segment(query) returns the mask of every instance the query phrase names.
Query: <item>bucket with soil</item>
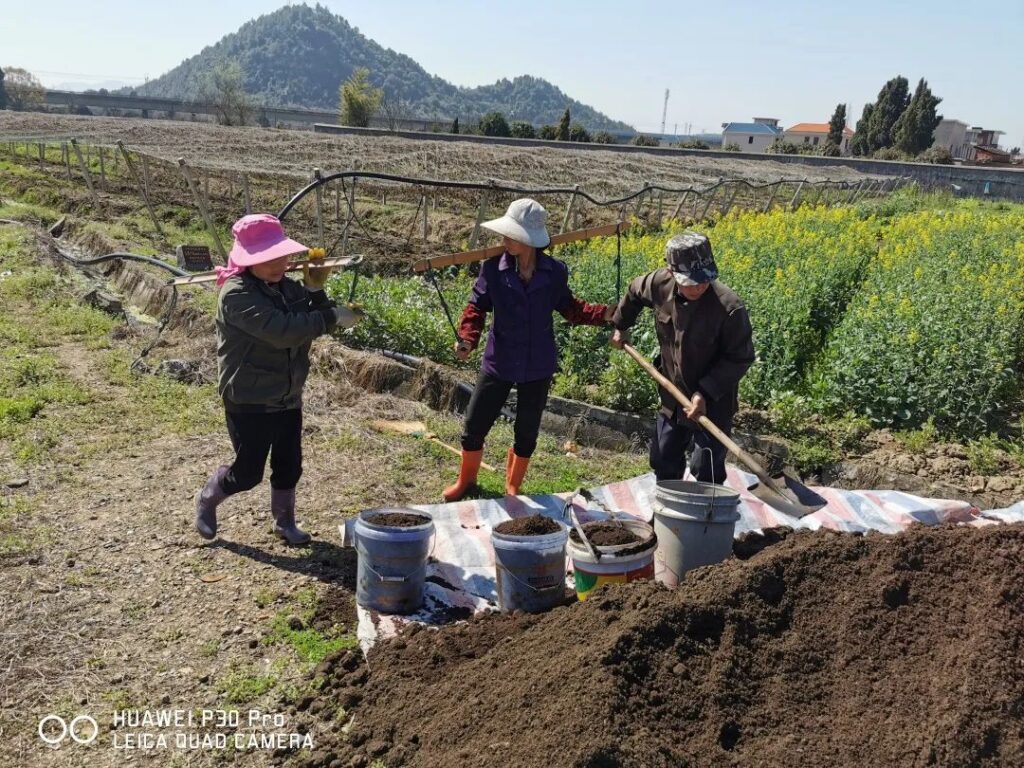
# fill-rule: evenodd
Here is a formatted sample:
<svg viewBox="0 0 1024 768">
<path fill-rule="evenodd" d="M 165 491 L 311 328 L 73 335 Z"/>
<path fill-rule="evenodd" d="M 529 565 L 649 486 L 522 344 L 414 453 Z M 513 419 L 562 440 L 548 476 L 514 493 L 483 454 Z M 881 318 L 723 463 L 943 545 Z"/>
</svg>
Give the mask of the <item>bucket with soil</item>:
<svg viewBox="0 0 1024 768">
<path fill-rule="evenodd" d="M 699 567 L 720 563 L 732 553 L 735 528 L 740 516 L 739 511 L 740 494 L 732 489 L 709 483 L 677 480 L 657 482 L 654 509 L 654 529 L 659 542 L 656 555 L 656 578 L 667 586 L 676 586 L 686 572 Z"/>
<path fill-rule="evenodd" d="M 429 515 L 412 509 L 395 508 L 362 511 L 355 524 L 355 541 L 358 558 L 356 599 L 359 606 L 387 613 L 400 614 L 412 613 L 422 607 L 425 581 L 425 570 L 430 550 L 430 541 L 434 532 L 434 524 Z"/>
<path fill-rule="evenodd" d="M 568 529 L 565 524 L 542 515 L 532 516 L 505 521 L 492 530 L 491 539 L 495 557 L 496 585 L 499 608 L 503 611 L 521 610 L 532 613 L 540 613 L 551 609 L 565 602 L 566 548 Z"/>
<path fill-rule="evenodd" d="M 584 600 L 591 591 L 601 585 L 652 579 L 654 574 L 654 555 L 657 544 L 657 537 L 648 524 L 633 520 L 602 520 L 589 522 L 582 525 L 585 535 L 596 551 L 596 556 L 581 539 L 575 529 L 570 532 L 568 546 L 569 555 L 572 559 L 576 592 L 579 599 Z"/>
</svg>

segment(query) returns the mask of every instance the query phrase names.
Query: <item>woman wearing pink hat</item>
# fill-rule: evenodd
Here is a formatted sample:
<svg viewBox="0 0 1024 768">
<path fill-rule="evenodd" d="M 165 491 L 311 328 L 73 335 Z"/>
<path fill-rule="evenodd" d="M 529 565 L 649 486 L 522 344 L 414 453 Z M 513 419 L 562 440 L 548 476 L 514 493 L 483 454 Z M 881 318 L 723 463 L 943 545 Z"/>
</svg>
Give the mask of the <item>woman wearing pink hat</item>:
<svg viewBox="0 0 1024 768">
<path fill-rule="evenodd" d="M 291 544 L 305 544 L 311 539 L 295 522 L 295 489 L 302 472 L 301 434 L 302 426 L 302 393 L 309 368 L 309 350 L 313 339 L 339 326 L 350 327 L 359 319 L 355 313 L 330 301 L 323 290 L 332 268 L 305 268 L 303 285 L 285 276 L 291 257 L 310 249 L 286 236 L 279 220 L 270 214 L 252 214 L 239 219 L 232 228 L 234 241 L 226 267 L 218 268 L 219 299 L 217 312 L 219 391 L 225 406 L 227 427 L 235 453 L 234 463 L 217 468 L 197 497 L 195 528 L 206 540 L 216 537 L 216 507 L 229 496 L 260 484 L 269 455 L 271 471 L 271 508 L 275 532 Z"/>
<path fill-rule="evenodd" d="M 504 216 L 480 225 L 503 237 L 504 253 L 485 261 L 462 316 L 455 352 L 464 361 L 479 342 L 487 313 L 494 313 L 477 383 L 468 405 L 461 441 L 461 465 L 457 481 L 442 492 L 446 502 L 461 499 L 476 482 L 485 440 L 513 386 L 518 390 L 513 445 L 507 453 L 505 494 L 518 495 L 537 441 L 541 419 L 557 360 L 552 315 L 556 310 L 572 325 L 602 325 L 609 321 L 612 309 L 602 304 L 588 304 L 574 297 L 568 285 L 568 270 L 566 264 L 544 253 L 551 241 L 546 228 L 546 210 L 536 201 L 525 197 L 512 202 Z"/>
</svg>

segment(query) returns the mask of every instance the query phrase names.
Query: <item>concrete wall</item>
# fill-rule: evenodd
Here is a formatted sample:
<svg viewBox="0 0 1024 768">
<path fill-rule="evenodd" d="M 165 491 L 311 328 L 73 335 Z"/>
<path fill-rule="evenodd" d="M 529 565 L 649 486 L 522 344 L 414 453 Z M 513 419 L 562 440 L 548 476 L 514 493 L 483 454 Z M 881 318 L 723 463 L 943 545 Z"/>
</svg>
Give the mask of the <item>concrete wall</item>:
<svg viewBox="0 0 1024 768">
<path fill-rule="evenodd" d="M 861 172 L 880 176 L 909 177 L 928 189 L 950 190 L 953 183 L 962 188 L 957 194 L 973 196 L 1001 198 L 1024 202 L 1024 169 L 998 169 L 969 166 L 948 166 L 855 158 L 833 158 L 820 156 L 763 154 L 744 155 L 744 160 L 757 159 L 794 165 L 790 178 L 802 177 L 802 166 L 853 168 Z M 316 132 L 357 135 L 387 136 L 411 139 L 455 142 L 462 141 L 523 147 L 549 147 L 559 149 L 704 157 L 724 159 L 736 159 L 738 153 L 713 150 L 697 150 L 666 147 L 638 147 L 630 145 L 607 145 L 506 138 L 367 129 L 318 124 L 313 127 Z"/>
<path fill-rule="evenodd" d="M 933 146 L 946 147 L 954 157 L 962 159 L 966 157 L 968 148 L 966 141 L 967 124 L 957 120 L 942 120 L 935 130 L 933 136 Z"/>
</svg>

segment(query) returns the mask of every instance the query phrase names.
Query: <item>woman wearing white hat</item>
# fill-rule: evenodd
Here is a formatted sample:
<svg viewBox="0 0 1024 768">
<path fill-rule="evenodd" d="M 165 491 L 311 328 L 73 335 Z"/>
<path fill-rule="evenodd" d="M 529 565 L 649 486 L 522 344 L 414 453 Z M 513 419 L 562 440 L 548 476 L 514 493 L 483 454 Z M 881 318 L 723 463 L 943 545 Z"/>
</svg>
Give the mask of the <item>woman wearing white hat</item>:
<svg viewBox="0 0 1024 768">
<path fill-rule="evenodd" d="M 538 202 L 526 197 L 512 202 L 505 215 L 480 225 L 503 237 L 504 253 L 485 262 L 461 318 L 456 354 L 463 361 L 478 344 L 488 311 L 494 314 L 477 383 L 467 410 L 462 438 L 462 459 L 458 481 L 442 492 L 446 501 L 460 500 L 475 483 L 482 458 L 484 441 L 514 385 L 517 391 L 514 446 L 508 450 L 506 473 L 506 495 L 517 495 L 536 445 L 541 418 L 557 362 L 552 313 L 557 310 L 570 324 L 600 326 L 609 321 L 613 307 L 576 300 L 568 286 L 568 270 L 564 262 L 550 257 L 543 250 L 551 243 L 546 227 L 547 212 Z"/>
</svg>

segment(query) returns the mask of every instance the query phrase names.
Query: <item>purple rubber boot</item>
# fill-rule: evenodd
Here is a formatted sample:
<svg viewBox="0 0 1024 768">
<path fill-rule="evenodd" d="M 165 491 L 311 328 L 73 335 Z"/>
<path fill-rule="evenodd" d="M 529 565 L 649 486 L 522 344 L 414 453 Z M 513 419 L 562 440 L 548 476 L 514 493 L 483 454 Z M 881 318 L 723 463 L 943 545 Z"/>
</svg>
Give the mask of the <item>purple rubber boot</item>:
<svg viewBox="0 0 1024 768">
<path fill-rule="evenodd" d="M 228 495 L 222 488 L 222 482 L 229 470 L 228 465 L 222 465 L 215 471 L 197 497 L 195 525 L 197 531 L 203 538 L 210 540 L 215 537 L 217 528 L 216 511 L 217 506 L 226 499 Z"/>
<path fill-rule="evenodd" d="M 295 505 L 296 493 L 295 488 L 284 490 L 272 488 L 271 499 L 271 505 L 274 522 L 274 532 L 285 539 L 290 545 L 299 545 L 306 544 L 311 540 L 311 536 L 296 525 L 295 516 Z"/>
</svg>

